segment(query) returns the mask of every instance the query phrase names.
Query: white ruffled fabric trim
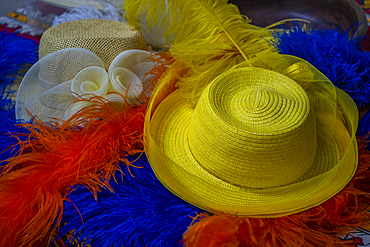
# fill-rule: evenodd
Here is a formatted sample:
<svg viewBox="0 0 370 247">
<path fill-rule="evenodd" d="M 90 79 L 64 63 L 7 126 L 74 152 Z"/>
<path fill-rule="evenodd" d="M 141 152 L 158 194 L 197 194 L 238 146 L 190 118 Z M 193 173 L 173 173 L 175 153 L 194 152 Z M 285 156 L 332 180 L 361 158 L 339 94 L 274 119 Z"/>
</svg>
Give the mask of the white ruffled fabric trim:
<svg viewBox="0 0 370 247">
<path fill-rule="evenodd" d="M 29 121 L 30 117 L 27 110 L 33 115 L 36 115 L 41 121 L 48 122 L 53 119 L 61 119 L 65 120 L 90 103 L 84 101 L 75 103 L 76 98 L 80 97 L 87 98 L 93 97 L 97 95 L 103 97 L 108 101 L 120 105 L 129 104 L 133 105 L 142 103 L 138 100 L 143 93 L 149 93 L 146 89 L 152 77 L 151 75 L 144 75 L 154 66 L 154 62 L 148 58 L 151 56 L 150 52 L 141 50 L 127 50 L 119 54 L 113 61 L 107 71 L 102 60 L 94 53 L 86 49 L 80 48 L 68 48 L 51 53 L 44 57 L 31 67 L 24 77 L 18 90 L 16 101 L 16 117 L 18 120 Z"/>
</svg>

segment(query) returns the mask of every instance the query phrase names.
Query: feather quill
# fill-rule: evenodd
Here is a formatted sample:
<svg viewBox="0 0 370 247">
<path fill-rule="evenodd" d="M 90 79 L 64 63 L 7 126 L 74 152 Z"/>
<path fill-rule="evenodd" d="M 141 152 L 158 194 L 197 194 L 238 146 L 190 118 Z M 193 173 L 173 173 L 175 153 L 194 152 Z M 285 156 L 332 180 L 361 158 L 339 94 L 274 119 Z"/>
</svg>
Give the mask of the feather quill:
<svg viewBox="0 0 370 247">
<path fill-rule="evenodd" d="M 228 4 L 228 0 L 191 0 L 183 1 L 179 0 L 171 1 L 161 0 L 157 1 L 149 0 L 138 1 L 126 0 L 125 5 L 128 23 L 140 29 L 144 32 L 158 33 L 158 38 L 163 39 L 165 44 L 170 44 L 169 51 L 176 61 L 169 69 L 176 71 L 186 65 L 187 73 L 178 80 L 178 86 L 182 91 L 184 97 L 189 99 L 191 103 L 196 104 L 204 88 L 218 75 L 236 65 L 260 54 L 275 51 L 267 40 L 271 39 L 270 31 L 252 25 L 247 17 L 241 15 L 236 5 Z"/>
</svg>

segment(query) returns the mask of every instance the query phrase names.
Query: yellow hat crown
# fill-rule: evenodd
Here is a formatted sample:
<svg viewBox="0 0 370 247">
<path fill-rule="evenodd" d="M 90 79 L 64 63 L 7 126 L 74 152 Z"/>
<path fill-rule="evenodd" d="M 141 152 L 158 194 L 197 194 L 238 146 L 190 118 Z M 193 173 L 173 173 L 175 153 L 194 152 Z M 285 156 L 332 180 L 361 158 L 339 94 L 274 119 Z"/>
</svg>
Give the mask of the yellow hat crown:
<svg viewBox="0 0 370 247">
<path fill-rule="evenodd" d="M 313 163 L 316 155 L 316 141 L 315 116 L 310 109 L 309 99 L 305 91 L 294 81 L 283 75 L 267 70 L 263 70 L 263 75 L 257 74 L 252 69 L 243 73 L 229 73 L 216 79 L 203 93 L 191 119 L 188 129 L 188 141 L 190 149 L 195 158 L 204 169 L 215 176 L 234 185 L 256 188 L 267 188 L 285 185 L 296 181 L 306 173 Z"/>
</svg>

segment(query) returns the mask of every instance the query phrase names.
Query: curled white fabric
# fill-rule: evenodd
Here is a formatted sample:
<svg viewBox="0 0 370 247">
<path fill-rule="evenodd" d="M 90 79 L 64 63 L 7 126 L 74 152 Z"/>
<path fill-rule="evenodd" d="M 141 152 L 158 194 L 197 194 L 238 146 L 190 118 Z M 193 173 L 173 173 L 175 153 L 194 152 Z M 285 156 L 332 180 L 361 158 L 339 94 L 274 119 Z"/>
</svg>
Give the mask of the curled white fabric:
<svg viewBox="0 0 370 247">
<path fill-rule="evenodd" d="M 96 66 L 90 66 L 80 71 L 74 78 L 71 84 L 71 90 L 74 95 L 80 96 L 86 98 L 90 98 L 89 94 L 100 96 L 105 96 L 108 92 L 110 87 L 108 79 L 108 76 L 106 72 L 103 68 Z"/>
<path fill-rule="evenodd" d="M 109 67 L 108 72 L 111 75 L 116 68 L 125 68 L 133 72 L 138 78 L 142 84 L 141 93 L 146 93 L 148 97 L 151 92 L 144 91 L 147 87 L 153 76 L 151 75 L 145 75 L 153 66 L 153 61 L 149 59 L 149 52 L 141 50 L 126 50 L 118 55 L 112 62 Z M 135 92 L 135 95 L 137 95 L 140 88 L 135 84 L 131 84 L 132 88 L 131 91 Z"/>
<path fill-rule="evenodd" d="M 138 76 L 130 70 L 121 66 L 110 71 L 109 78 L 110 78 L 111 86 L 112 91 L 119 93 L 126 96 L 128 101 L 131 103 L 135 102 L 135 99 L 139 99 L 138 98 L 141 93 L 143 89 L 143 86 Z"/>
<path fill-rule="evenodd" d="M 138 99 L 145 91 L 150 76 L 143 76 L 153 67 L 154 63 L 149 59 L 150 52 L 139 50 L 129 50 L 121 53 L 114 59 L 107 72 L 103 62 L 96 54 L 86 49 L 80 48 L 67 48 L 50 54 L 41 59 L 31 67 L 24 77 L 17 92 L 16 105 L 16 119 L 23 121 L 29 121 L 31 118 L 27 111 L 33 115 L 38 117 L 41 121 L 48 122 L 53 119 L 59 119 L 66 120 L 84 107 L 88 105 L 88 102 L 76 102 L 76 98 L 89 98 L 95 96 L 99 96 L 103 97 L 108 101 L 114 102 L 118 106 L 125 104 L 141 104 Z"/>
</svg>

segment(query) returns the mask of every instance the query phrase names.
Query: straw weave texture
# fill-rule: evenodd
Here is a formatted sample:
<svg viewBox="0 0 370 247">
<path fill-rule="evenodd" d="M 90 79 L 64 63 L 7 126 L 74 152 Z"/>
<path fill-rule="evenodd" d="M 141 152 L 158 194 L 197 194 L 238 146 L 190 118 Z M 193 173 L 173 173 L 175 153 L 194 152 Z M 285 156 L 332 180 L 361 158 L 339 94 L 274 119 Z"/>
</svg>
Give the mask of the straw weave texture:
<svg viewBox="0 0 370 247">
<path fill-rule="evenodd" d="M 293 182 L 306 173 L 313 163 L 316 152 L 316 140 L 315 117 L 310 110 L 310 105 L 307 95 L 299 85 L 285 76 L 266 70 L 257 73 L 253 70 L 236 70 L 236 72 L 226 77 L 222 77 L 222 83 L 215 82 L 205 90 L 194 112 L 187 130 L 189 147 L 194 157 L 203 168 L 215 176 L 235 185 L 246 187 L 261 188 L 275 187 Z M 174 150 L 169 145 L 168 150 Z"/>
<path fill-rule="evenodd" d="M 55 51 L 67 48 L 85 48 L 97 54 L 103 61 L 106 67 L 108 68 L 110 64 L 117 55 L 126 50 L 135 49 L 148 50 L 147 46 L 141 32 L 133 28 L 129 25 L 125 23 L 114 21 L 98 19 L 85 19 L 60 24 L 49 29 L 44 33 L 40 41 L 39 59 Z"/>
</svg>

